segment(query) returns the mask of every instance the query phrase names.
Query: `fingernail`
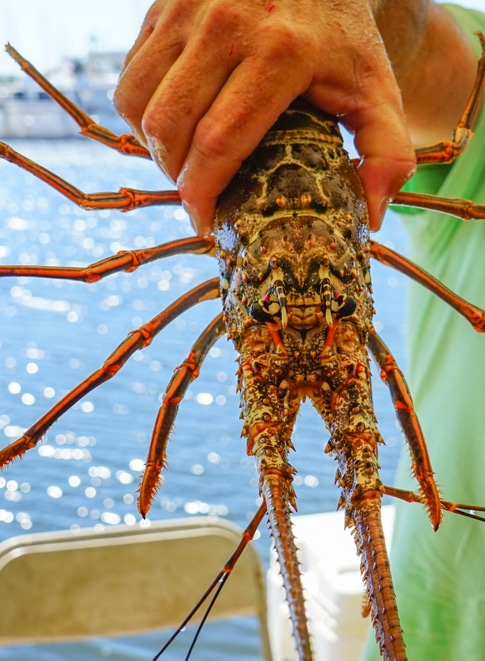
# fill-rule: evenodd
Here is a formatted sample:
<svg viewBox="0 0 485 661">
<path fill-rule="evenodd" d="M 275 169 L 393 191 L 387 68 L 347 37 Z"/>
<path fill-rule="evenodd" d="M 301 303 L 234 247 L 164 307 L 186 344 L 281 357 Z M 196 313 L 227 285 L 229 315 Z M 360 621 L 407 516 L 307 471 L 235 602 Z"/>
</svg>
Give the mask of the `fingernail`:
<svg viewBox="0 0 485 661">
<path fill-rule="evenodd" d="M 417 168 L 417 164 L 415 162 L 414 164 L 410 169 L 402 185 L 402 186 L 413 177 L 416 172 Z"/>
<path fill-rule="evenodd" d="M 198 232 L 197 221 L 196 223 L 195 215 L 189 204 L 182 200 L 182 206 L 184 210 L 187 214 L 192 228 L 196 233 Z"/>
<path fill-rule="evenodd" d="M 372 196 L 367 195 L 367 203 L 369 215 L 369 224 L 370 230 L 374 232 L 379 230 L 382 224 L 388 205 L 391 201 L 392 198 L 379 196 Z"/>
<path fill-rule="evenodd" d="M 148 149 L 149 147 L 146 137 L 142 132 L 135 129 L 133 129 L 133 134 L 137 141 L 141 144 Z"/>
<path fill-rule="evenodd" d="M 188 215 L 191 225 L 193 229 L 198 236 L 206 237 L 209 236 L 211 232 L 211 228 L 204 225 L 196 211 L 193 209 L 191 205 L 186 202 L 182 200 L 182 205 L 184 209 Z"/>
<path fill-rule="evenodd" d="M 167 156 L 168 156 L 167 152 L 163 144 L 155 137 L 147 135 L 146 137 L 148 144 L 148 148 L 153 159 L 163 172 L 174 182 L 174 179 L 171 178 L 166 164 L 168 160 Z"/>
<path fill-rule="evenodd" d="M 379 228 L 382 223 L 388 207 L 393 198 L 388 197 L 384 197 L 386 198 L 383 198 L 378 207 L 377 212 L 377 221 L 379 224 Z"/>
</svg>

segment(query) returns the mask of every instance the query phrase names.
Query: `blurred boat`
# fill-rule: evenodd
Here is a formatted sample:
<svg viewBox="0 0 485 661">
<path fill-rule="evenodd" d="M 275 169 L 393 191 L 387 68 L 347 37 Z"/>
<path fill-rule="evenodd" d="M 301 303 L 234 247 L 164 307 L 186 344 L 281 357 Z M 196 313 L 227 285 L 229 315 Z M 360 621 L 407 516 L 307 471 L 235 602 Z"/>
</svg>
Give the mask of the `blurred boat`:
<svg viewBox="0 0 485 661">
<path fill-rule="evenodd" d="M 59 89 L 99 123 L 117 133 L 128 132 L 127 124 L 116 114 L 112 104 L 113 94 L 125 54 L 120 52 L 94 52 L 89 53 L 84 60 L 67 59 L 54 71 L 48 73 L 49 80 Z M 24 76 L 16 78 L 10 77 L 0 78 L 0 139 L 25 138 L 71 138 L 79 135 L 79 127 L 52 99 L 29 78 Z"/>
</svg>

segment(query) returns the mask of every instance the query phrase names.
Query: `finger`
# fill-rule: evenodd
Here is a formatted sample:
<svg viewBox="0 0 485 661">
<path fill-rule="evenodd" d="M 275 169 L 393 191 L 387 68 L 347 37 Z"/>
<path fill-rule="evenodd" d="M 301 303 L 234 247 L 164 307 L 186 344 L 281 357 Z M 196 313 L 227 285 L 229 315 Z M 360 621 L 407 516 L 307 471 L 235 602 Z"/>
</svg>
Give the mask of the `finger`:
<svg viewBox="0 0 485 661">
<path fill-rule="evenodd" d="M 335 30 L 330 34 L 337 34 L 337 41 L 330 46 L 325 66 L 306 94 L 308 99 L 323 109 L 337 116 L 354 136 L 355 145 L 362 159 L 359 171 L 366 193 L 371 229 L 378 229 L 388 203 L 397 193 L 415 169 L 415 155 L 403 111 L 401 95 L 385 50 L 376 27 L 368 11 L 353 5 L 360 20 L 346 25 L 350 28 L 346 34 L 345 48 L 341 45 L 339 32 Z"/>
<path fill-rule="evenodd" d="M 377 75 L 370 79 L 366 86 L 368 90 L 360 89 L 346 99 L 341 97 L 334 104 L 328 90 L 324 97 L 320 94 L 306 94 L 307 98 L 331 113 L 338 115 L 341 122 L 354 136 L 354 144 L 361 158 L 359 172 L 366 195 L 369 214 L 370 226 L 373 231 L 379 229 L 387 206 L 415 170 L 416 158 L 402 109 L 401 101 L 397 88 L 393 84 L 385 85 L 382 76 Z M 350 86 L 342 96 L 349 94 Z M 324 98 L 323 104 L 319 103 L 319 98 Z"/>
<path fill-rule="evenodd" d="M 375 231 L 380 228 L 388 204 L 414 172 L 416 167 L 416 157 L 403 115 L 399 101 L 394 103 L 387 102 L 358 110 L 344 118 L 344 124 L 355 134 L 354 143 L 362 159 L 359 168 L 359 174 L 362 180 L 366 196 L 371 230 Z"/>
<path fill-rule="evenodd" d="M 309 85 L 303 74 L 292 76 L 286 66 L 269 76 L 266 66 L 247 58 L 233 73 L 212 106 L 197 125 L 191 145 L 177 182 L 180 195 L 195 227 L 199 234 L 206 235 L 212 231 L 214 209 L 217 199 L 241 165 L 242 161 L 250 155 L 279 116 Z M 265 82 L 257 86 L 251 85 L 247 81 L 260 80 Z"/>
<path fill-rule="evenodd" d="M 161 11 L 161 3 L 157 0 L 150 7 L 144 19 L 138 35 L 133 45 L 125 57 L 123 69 L 126 68 L 133 58 L 144 45 L 154 30 Z"/>
<path fill-rule="evenodd" d="M 216 48 L 208 46 L 212 35 L 202 34 L 187 46 L 151 95 L 143 114 L 142 128 L 153 158 L 164 171 L 175 181 L 187 156 L 197 124 L 211 106 L 239 61 L 233 56 L 230 40 L 219 40 Z"/>
<path fill-rule="evenodd" d="M 182 26 L 177 29 L 167 30 L 166 23 L 171 19 L 170 15 L 161 15 L 161 3 L 155 2 L 146 17 L 139 36 L 126 58 L 125 65 L 116 88 L 113 101 L 117 111 L 129 124 L 138 138 L 145 143 L 142 127 L 142 120 L 145 109 L 150 99 L 172 65 L 178 58 L 184 47 L 184 38 Z"/>
</svg>

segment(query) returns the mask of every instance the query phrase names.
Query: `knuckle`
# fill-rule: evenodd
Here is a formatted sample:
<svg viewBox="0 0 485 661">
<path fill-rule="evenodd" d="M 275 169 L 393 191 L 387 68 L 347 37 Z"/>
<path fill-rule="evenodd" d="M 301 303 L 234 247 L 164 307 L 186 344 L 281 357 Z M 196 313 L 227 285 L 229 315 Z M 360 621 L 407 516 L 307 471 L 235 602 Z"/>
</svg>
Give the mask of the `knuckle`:
<svg viewBox="0 0 485 661">
<path fill-rule="evenodd" d="M 237 12 L 237 8 L 233 5 L 220 0 L 217 0 L 212 3 L 210 10 L 207 15 L 207 19 L 204 23 L 209 26 L 222 24 L 226 25 L 232 23 Z"/>
<path fill-rule="evenodd" d="M 207 39 L 211 40 L 216 39 L 220 39 L 224 40 L 232 37 L 235 33 L 239 33 L 241 24 L 244 23 L 238 3 L 227 3 L 226 0 L 216 0 L 211 4 L 210 11 L 201 16 L 201 21 L 198 27 L 198 30 L 201 40 Z"/>
<path fill-rule="evenodd" d="M 153 27 L 155 26 L 160 16 L 164 10 L 167 4 L 167 0 L 156 0 L 149 8 L 145 17 L 144 23 L 145 23 Z"/>
<path fill-rule="evenodd" d="M 216 123 L 205 117 L 199 123 L 194 133 L 193 140 L 193 146 L 202 157 L 205 160 L 209 161 L 214 158 L 218 158 L 222 155 L 228 156 L 227 151 L 227 147 L 231 142 L 231 132 L 227 126 L 223 126 L 222 123 Z"/>
<path fill-rule="evenodd" d="M 160 98 L 153 96 L 147 103 L 142 112 L 141 123 L 142 129 L 147 138 L 156 138 L 158 141 L 170 143 L 175 141 L 176 137 L 180 135 L 180 126 L 184 116 L 179 111 L 178 103 L 171 104 L 166 102 L 164 98 Z"/>
<path fill-rule="evenodd" d="M 117 113 L 125 119 L 131 124 L 135 117 L 135 113 L 129 98 L 125 93 L 123 88 L 120 84 L 115 90 L 112 101 L 115 109 Z"/>
<path fill-rule="evenodd" d="M 141 125 L 143 133 L 148 142 L 152 156 L 161 169 L 162 169 L 174 182 L 179 174 L 184 154 L 180 155 L 180 150 L 176 149 L 173 140 L 178 134 L 176 122 L 168 115 L 161 116 L 159 108 L 155 107 L 146 111 L 143 117 Z"/>
<path fill-rule="evenodd" d="M 147 138 L 155 138 L 160 142 L 164 142 L 166 134 L 169 132 L 172 124 L 168 115 L 161 117 L 160 109 L 156 105 L 152 107 L 146 108 L 141 122 L 143 132 Z"/>
<path fill-rule="evenodd" d="M 142 138 L 142 131 L 141 127 L 142 119 L 142 111 L 131 99 L 121 92 L 116 92 L 113 98 L 113 106 L 116 111 L 127 123 L 133 132 L 140 138 Z"/>
<path fill-rule="evenodd" d="M 301 30 L 298 30 L 286 21 L 279 21 L 267 27 L 265 31 L 265 56 L 272 61 L 304 61 L 304 54 L 307 49 L 305 36 Z"/>
</svg>

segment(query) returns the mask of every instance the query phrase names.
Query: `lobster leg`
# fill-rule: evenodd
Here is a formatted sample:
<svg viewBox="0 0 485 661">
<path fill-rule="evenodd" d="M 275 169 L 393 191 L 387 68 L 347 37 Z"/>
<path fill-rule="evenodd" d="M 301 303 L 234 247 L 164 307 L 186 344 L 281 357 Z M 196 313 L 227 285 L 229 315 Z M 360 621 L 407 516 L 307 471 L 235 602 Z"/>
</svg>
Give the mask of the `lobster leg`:
<svg viewBox="0 0 485 661">
<path fill-rule="evenodd" d="M 161 313 L 139 328 L 128 335 L 111 354 L 100 368 L 94 372 L 67 394 L 18 439 L 0 451 L 0 468 L 22 455 L 37 444 L 45 433 L 57 420 L 61 416 L 88 393 L 114 376 L 136 350 L 143 348 L 149 344 L 156 335 L 176 317 L 192 306 L 204 300 L 216 299 L 219 295 L 219 284 L 218 279 L 214 278 L 203 283 L 181 297 Z"/>
<path fill-rule="evenodd" d="M 127 188 L 120 188 L 118 192 L 105 192 L 86 194 L 60 177 L 43 167 L 17 152 L 6 143 L 0 142 L 0 157 L 11 162 L 34 175 L 48 184 L 83 209 L 118 209 L 124 212 L 140 207 L 155 205 L 180 203 L 180 198 L 177 191 L 146 191 Z"/>
<path fill-rule="evenodd" d="M 482 100 L 485 83 L 485 36 L 481 33 L 477 33 L 482 47 L 482 55 L 478 62 L 475 83 L 461 118 L 454 130 L 451 140 L 439 142 L 429 146 L 416 150 L 417 164 L 444 163 L 450 163 L 464 151 L 473 135 L 472 126 Z M 468 200 L 440 198 L 442 197 L 416 193 L 400 192 L 394 199 L 391 204 L 422 208 L 433 210 L 455 216 L 464 220 L 485 218 L 485 205 L 476 204 Z"/>
<path fill-rule="evenodd" d="M 67 112 L 80 127 L 80 133 L 126 155 L 137 156 L 147 158 L 151 158 L 149 151 L 139 143 L 133 135 L 126 134 L 116 135 L 108 129 L 101 126 L 58 90 L 31 64 L 16 51 L 11 45 L 7 44 L 6 49 L 9 54 L 32 79 L 55 101 Z"/>
<path fill-rule="evenodd" d="M 0 266 L 0 277 L 26 276 L 81 281 L 89 283 L 95 282 L 114 273 L 122 271 L 132 272 L 142 265 L 160 259 L 180 254 L 210 254 L 213 249 L 214 241 L 210 238 L 194 237 L 173 241 L 150 248 L 130 251 L 121 251 L 116 254 L 85 267 L 60 267 L 25 265 L 27 266 L 9 265 Z"/>
<path fill-rule="evenodd" d="M 370 255 L 382 263 L 392 267 L 421 284 L 443 300 L 452 307 L 470 322 L 474 329 L 479 332 L 485 332 L 485 311 L 461 298 L 446 287 L 439 281 L 416 264 L 387 247 L 371 240 L 371 246 Z"/>
<path fill-rule="evenodd" d="M 485 218 L 485 205 L 476 204 L 469 200 L 465 200 L 457 198 L 444 198 L 436 196 L 418 193 L 410 193 L 402 191 L 391 201 L 391 205 L 401 205 L 432 210 L 461 218 L 462 220 L 479 219 Z"/>
<path fill-rule="evenodd" d="M 443 511 L 457 514 L 480 521 L 485 521 L 485 517 L 478 515 L 477 512 L 485 512 L 485 506 L 479 506 L 453 502 L 441 499 L 440 504 Z M 422 495 L 411 491 L 383 485 L 383 493 L 392 497 L 394 497 L 409 503 L 417 503 L 421 505 L 425 505 Z"/>
<path fill-rule="evenodd" d="M 194 344 L 188 356 L 179 367 L 177 367 L 167 387 L 154 427 L 145 470 L 139 491 L 138 508 L 144 518 L 151 505 L 154 496 L 160 484 L 160 474 L 166 463 L 166 449 L 171 430 L 178 412 L 179 405 L 183 398 L 190 383 L 198 376 L 200 368 L 209 350 L 213 345 L 226 331 L 221 312 L 201 334 Z"/>
<path fill-rule="evenodd" d="M 412 471 L 420 486 L 421 493 L 432 525 L 435 530 L 439 527 L 441 520 L 441 506 L 439 494 L 434 478 L 430 460 L 422 430 L 415 412 L 411 396 L 404 377 L 389 349 L 372 327 L 368 336 L 368 346 L 380 369 L 381 378 L 389 386 L 395 410 L 410 449 L 412 460 Z"/>
<path fill-rule="evenodd" d="M 429 146 L 416 150 L 417 164 L 442 163 L 450 163 L 465 150 L 469 142 L 473 135 L 472 127 L 482 99 L 485 82 L 485 36 L 480 32 L 476 34 L 480 40 L 482 49 L 482 54 L 477 64 L 477 73 L 474 85 L 469 98 L 459 122 L 456 126 L 451 140 L 439 142 Z"/>
</svg>

